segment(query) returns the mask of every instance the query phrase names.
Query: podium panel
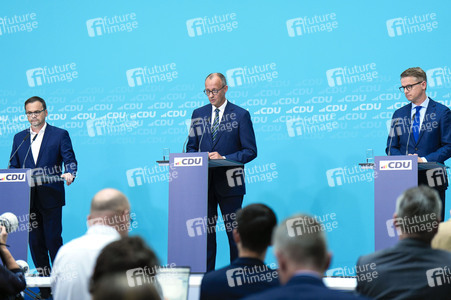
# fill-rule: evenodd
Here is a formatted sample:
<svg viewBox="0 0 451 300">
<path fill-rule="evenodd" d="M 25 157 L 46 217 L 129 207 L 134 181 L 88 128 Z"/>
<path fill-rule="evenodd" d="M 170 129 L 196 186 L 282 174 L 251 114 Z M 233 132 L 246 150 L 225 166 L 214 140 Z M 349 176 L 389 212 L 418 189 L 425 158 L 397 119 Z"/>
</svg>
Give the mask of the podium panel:
<svg viewBox="0 0 451 300">
<path fill-rule="evenodd" d="M 10 212 L 17 216 L 19 222 L 17 230 L 9 234 L 7 242 L 10 246 L 9 249 L 15 260 L 22 260 L 27 261 L 28 241 L 29 227 L 33 225 L 33 220 L 29 224 L 30 189 L 30 169 L 5 169 L 0 171 L 0 215 L 6 212 Z"/>
<path fill-rule="evenodd" d="M 374 202 L 375 242 L 375 251 L 380 250 L 392 246 L 398 242 L 398 234 L 393 223 L 393 215 L 395 211 L 397 198 L 406 190 L 418 185 L 418 167 L 417 156 L 375 156 L 374 174 L 375 178 L 374 183 Z"/>
</svg>

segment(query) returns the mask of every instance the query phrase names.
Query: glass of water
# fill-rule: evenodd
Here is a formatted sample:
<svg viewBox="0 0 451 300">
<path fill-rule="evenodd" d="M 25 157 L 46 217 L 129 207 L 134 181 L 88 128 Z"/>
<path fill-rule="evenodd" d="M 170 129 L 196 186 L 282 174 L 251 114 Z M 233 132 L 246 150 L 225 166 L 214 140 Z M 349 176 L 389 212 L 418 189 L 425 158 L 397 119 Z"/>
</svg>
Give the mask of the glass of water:
<svg viewBox="0 0 451 300">
<path fill-rule="evenodd" d="M 366 163 L 374 163 L 374 158 L 373 149 L 367 149 L 366 152 Z"/>
</svg>

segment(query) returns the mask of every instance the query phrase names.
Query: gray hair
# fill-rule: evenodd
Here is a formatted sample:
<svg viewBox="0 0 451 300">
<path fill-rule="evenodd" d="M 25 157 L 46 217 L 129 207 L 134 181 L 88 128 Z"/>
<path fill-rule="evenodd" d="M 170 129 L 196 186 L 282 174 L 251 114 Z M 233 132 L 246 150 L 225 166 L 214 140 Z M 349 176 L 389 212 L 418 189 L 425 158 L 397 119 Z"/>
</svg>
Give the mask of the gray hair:
<svg viewBox="0 0 451 300">
<path fill-rule="evenodd" d="M 206 78 L 205 80 L 210 79 L 210 80 L 214 78 L 215 77 L 219 77 L 221 79 L 223 87 L 224 86 L 228 85 L 227 84 L 227 82 L 225 76 L 221 73 L 210 73 Z"/>
<path fill-rule="evenodd" d="M 398 225 L 405 233 L 421 233 L 430 232 L 430 230 L 426 230 L 432 223 L 437 223 L 440 218 L 442 209 L 442 204 L 438 192 L 428 186 L 422 185 L 422 186 L 411 188 L 405 191 L 402 195 L 398 197 L 396 205 L 396 214 L 398 218 L 402 223 L 402 226 Z"/>
<path fill-rule="evenodd" d="M 290 261 L 297 264 L 308 265 L 318 268 L 323 268 L 327 259 L 327 244 L 323 226 L 315 218 L 305 214 L 299 214 L 284 220 L 275 230 L 273 236 L 273 243 L 275 251 L 283 253 L 287 258 Z"/>
</svg>

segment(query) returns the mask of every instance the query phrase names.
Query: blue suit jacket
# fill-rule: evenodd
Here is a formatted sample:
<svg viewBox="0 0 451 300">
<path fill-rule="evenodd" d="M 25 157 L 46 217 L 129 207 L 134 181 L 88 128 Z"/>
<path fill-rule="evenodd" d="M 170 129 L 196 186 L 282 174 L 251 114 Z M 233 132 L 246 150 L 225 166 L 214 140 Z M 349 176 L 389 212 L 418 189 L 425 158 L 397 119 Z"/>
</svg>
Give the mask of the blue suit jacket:
<svg viewBox="0 0 451 300">
<path fill-rule="evenodd" d="M 378 276 L 369 281 L 362 280 L 358 281 L 357 291 L 362 294 L 375 299 L 451 299 L 451 283 L 444 280 L 445 275 L 449 279 L 451 267 L 451 253 L 447 251 L 432 249 L 429 243 L 414 239 L 408 238 L 400 241 L 394 246 L 359 258 L 356 269 L 359 276 L 364 278 L 364 274 L 370 264 L 374 264 Z"/>
<path fill-rule="evenodd" d="M 412 104 L 410 103 L 395 111 L 393 115 L 392 124 L 397 124 L 391 144 L 390 151 L 391 155 L 406 155 L 406 149 L 408 149 L 408 154 L 412 154 L 416 153 L 420 157 L 425 157 L 428 162 L 438 162 L 443 164 L 447 159 L 451 157 L 451 112 L 449 108 L 429 98 L 429 102 L 421 128 L 418 141 L 416 143 L 410 129 L 411 123 L 411 116 Z M 389 154 L 390 135 L 387 140 L 387 144 L 386 153 Z M 409 145 L 406 144 L 409 139 Z"/>
<path fill-rule="evenodd" d="M 261 292 L 267 289 L 279 286 L 279 283 L 277 271 L 266 267 L 265 265 L 261 260 L 253 258 L 238 258 L 230 265 L 221 269 L 214 271 L 205 274 L 202 280 L 200 295 L 200 300 L 240 299 L 246 296 Z M 228 277 L 227 271 L 239 268 L 243 270 L 248 270 L 244 273 L 259 279 L 251 282 L 245 282 L 241 277 L 240 286 L 236 281 L 232 281 L 232 286 L 230 285 L 229 280 L 236 280 L 236 278 Z"/>
<path fill-rule="evenodd" d="M 214 152 L 216 151 L 227 159 L 244 164 L 253 160 L 257 155 L 257 147 L 252 122 L 248 111 L 228 101 L 223 114 L 215 142 L 213 142 L 211 131 L 211 123 L 212 105 L 208 104 L 193 111 L 192 118 L 192 126 L 187 146 L 187 152 L 205 152 Z M 243 179 L 241 184 L 231 188 L 228 183 L 226 173 L 229 168 L 220 167 L 210 170 L 210 182 L 221 196 L 233 196 L 245 194 L 245 184 Z"/>
<path fill-rule="evenodd" d="M 77 163 L 72 146 L 71 140 L 67 131 L 47 124 L 36 164 L 33 159 L 31 148 L 28 154 L 25 164 L 25 168 L 29 168 L 34 169 L 31 174 L 60 175 L 63 173 L 62 164 L 64 163 L 65 173 L 71 173 L 75 175 L 77 170 Z M 44 208 L 53 208 L 65 205 L 64 182 L 61 181 L 37 186 L 32 201 L 36 201 L 30 205 L 34 204 Z M 14 156 L 11 161 L 11 168 L 22 168 L 28 150 L 30 146 L 31 139 L 28 137 Z M 29 132 L 29 127 L 25 130 L 14 135 L 13 145 L 11 155 L 15 152 L 17 148 Z"/>
<path fill-rule="evenodd" d="M 244 298 L 247 300 L 267 300 L 279 299 L 283 300 L 298 299 L 316 300 L 327 299 L 333 300 L 350 299 L 368 299 L 351 293 L 328 289 L 320 278 L 306 275 L 298 275 L 291 278 L 286 285 L 271 289 L 267 291 Z"/>
</svg>

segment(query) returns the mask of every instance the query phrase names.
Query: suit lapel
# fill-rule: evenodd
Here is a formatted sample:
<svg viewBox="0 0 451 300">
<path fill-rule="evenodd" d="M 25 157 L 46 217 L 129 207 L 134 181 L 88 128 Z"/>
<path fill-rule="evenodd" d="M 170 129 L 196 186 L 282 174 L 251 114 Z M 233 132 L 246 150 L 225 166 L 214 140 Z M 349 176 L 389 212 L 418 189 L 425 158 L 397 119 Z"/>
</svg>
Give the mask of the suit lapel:
<svg viewBox="0 0 451 300">
<path fill-rule="evenodd" d="M 43 138 L 39 152 L 39 154 L 36 162 L 36 166 L 38 166 L 41 158 L 43 155 L 44 149 L 46 149 L 46 145 L 50 137 L 51 133 L 51 127 L 48 123 L 47 125 L 44 134 Z"/>
<path fill-rule="evenodd" d="M 31 142 L 31 134 L 30 137 L 27 138 L 23 145 L 24 149 L 27 149 L 24 155 L 26 156 L 28 151 L 28 156 L 27 156 L 25 161 L 24 161 L 20 167 L 21 169 L 24 165 L 26 169 L 27 168 L 26 165 L 30 166 L 30 168 L 35 168 L 36 166 L 33 159 L 31 147 L 30 148 Z M 23 158 L 25 159 L 25 157 Z"/>
</svg>

